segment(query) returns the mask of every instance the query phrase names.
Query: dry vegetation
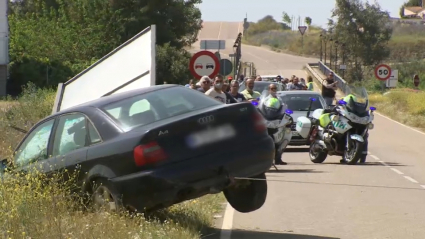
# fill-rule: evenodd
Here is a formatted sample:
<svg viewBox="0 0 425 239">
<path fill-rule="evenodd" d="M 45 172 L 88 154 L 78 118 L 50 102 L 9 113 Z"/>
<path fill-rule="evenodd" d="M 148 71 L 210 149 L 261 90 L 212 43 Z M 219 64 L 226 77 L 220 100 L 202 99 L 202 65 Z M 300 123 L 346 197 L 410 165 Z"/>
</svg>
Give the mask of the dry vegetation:
<svg viewBox="0 0 425 239">
<path fill-rule="evenodd" d="M 377 107 L 377 111 L 384 114 L 389 116 L 395 120 L 413 127 L 420 128 L 421 130 L 425 130 L 425 93 L 422 91 L 416 91 L 409 89 L 397 89 L 383 95 L 378 93 L 370 95 L 370 104 Z"/>
<path fill-rule="evenodd" d="M 320 38 L 321 28 L 312 26 L 306 32 L 303 38 L 303 45 L 301 34 L 297 31 L 285 30 L 281 29 L 279 24 L 276 23 L 275 27 L 272 30 L 264 29 L 263 25 L 254 22 L 246 32 L 244 38 L 244 43 L 258 46 L 262 45 L 266 45 L 271 47 L 275 50 L 301 55 L 306 55 L 318 57 L 320 56 Z M 389 47 L 391 48 L 391 54 L 387 62 L 409 62 L 425 59 L 425 48 L 421 47 L 425 44 L 425 25 L 416 25 L 395 23 L 394 25 L 392 38 L 389 43 Z M 273 23 L 268 23 L 269 25 L 273 25 Z"/>
<path fill-rule="evenodd" d="M 41 238 L 45 239 L 70 238 L 136 238 L 181 239 L 198 238 L 204 233 L 210 233 L 213 222 L 213 215 L 221 211 L 224 200 L 223 194 L 210 195 L 194 200 L 187 201 L 156 213 L 148 218 L 142 215 L 131 215 L 126 213 L 116 214 L 104 212 L 94 212 L 83 207 L 78 198 L 71 194 L 69 189 L 75 185 L 71 179 L 64 183 L 57 183 L 62 177 L 64 172 L 53 176 L 48 179 L 42 174 L 35 172 L 31 174 L 21 175 L 11 173 L 5 174 L 1 177 L 0 190 L 0 238 Z M 0 103 L 0 120 L 1 124 L 0 147 L 2 157 L 10 156 L 12 149 L 24 135 L 7 126 L 11 124 L 27 129 L 41 118 L 50 115 L 55 94 L 54 91 L 36 89 L 34 85 L 29 85 L 25 90 L 22 96 L 16 100 L 10 100 Z"/>
</svg>

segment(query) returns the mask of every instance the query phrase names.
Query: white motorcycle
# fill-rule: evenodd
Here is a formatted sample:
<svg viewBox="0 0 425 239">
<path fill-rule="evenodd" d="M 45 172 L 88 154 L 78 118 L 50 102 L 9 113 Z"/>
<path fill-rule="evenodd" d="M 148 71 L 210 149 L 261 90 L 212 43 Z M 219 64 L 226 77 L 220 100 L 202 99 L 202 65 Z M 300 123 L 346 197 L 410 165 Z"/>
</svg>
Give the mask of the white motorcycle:
<svg viewBox="0 0 425 239">
<path fill-rule="evenodd" d="M 368 131 L 374 128 L 373 123 L 375 107 L 368 108 L 368 99 L 366 90 L 362 87 L 349 87 L 349 94 L 342 100 L 338 101 L 337 105 L 326 109 L 317 109 L 312 113 L 312 117 L 299 117 L 297 123 L 296 129 L 300 134 L 304 138 L 310 137 L 311 142 L 309 155 L 312 162 L 317 163 L 323 163 L 328 155 L 338 155 L 343 157 L 340 163 L 346 163 L 351 165 L 356 164 L 360 160 L 363 164 L 366 160 L 368 144 Z"/>
</svg>

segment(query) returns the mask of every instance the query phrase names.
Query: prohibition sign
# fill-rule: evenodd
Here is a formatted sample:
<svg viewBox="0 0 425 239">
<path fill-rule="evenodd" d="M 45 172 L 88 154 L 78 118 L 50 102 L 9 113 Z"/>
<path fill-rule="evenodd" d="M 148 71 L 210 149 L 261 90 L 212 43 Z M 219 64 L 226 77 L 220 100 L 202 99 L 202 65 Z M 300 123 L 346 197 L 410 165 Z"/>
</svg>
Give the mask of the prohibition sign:
<svg viewBox="0 0 425 239">
<path fill-rule="evenodd" d="M 391 70 L 390 66 L 389 66 L 385 64 L 380 64 L 382 65 L 378 65 L 375 69 L 375 76 L 378 80 L 382 81 L 386 81 L 387 80 L 391 77 Z"/>
<path fill-rule="evenodd" d="M 219 72 L 220 68 L 220 64 L 219 60 L 215 54 L 209 51 L 200 51 L 193 55 L 190 61 L 189 68 L 193 76 L 199 79 L 203 76 L 206 75 L 210 77 L 211 78 L 216 76 Z"/>
</svg>

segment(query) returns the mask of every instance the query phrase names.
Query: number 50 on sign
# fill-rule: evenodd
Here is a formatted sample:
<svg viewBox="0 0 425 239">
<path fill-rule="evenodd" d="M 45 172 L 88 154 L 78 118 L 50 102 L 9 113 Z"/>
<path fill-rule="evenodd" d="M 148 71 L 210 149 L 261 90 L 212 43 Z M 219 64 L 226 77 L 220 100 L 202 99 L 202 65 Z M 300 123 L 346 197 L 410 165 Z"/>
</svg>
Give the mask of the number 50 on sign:
<svg viewBox="0 0 425 239">
<path fill-rule="evenodd" d="M 375 76 L 378 80 L 383 81 L 384 81 L 388 80 L 391 76 L 391 70 L 390 66 L 383 64 L 379 65 L 375 68 Z"/>
</svg>

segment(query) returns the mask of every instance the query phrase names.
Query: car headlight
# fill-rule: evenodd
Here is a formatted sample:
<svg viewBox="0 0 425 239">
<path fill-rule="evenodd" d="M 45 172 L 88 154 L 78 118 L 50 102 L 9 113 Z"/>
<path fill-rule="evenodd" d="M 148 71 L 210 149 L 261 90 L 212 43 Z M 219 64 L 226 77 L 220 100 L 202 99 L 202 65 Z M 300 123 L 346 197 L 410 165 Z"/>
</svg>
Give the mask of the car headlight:
<svg viewBox="0 0 425 239">
<path fill-rule="evenodd" d="M 374 124 L 373 123 L 369 123 L 368 126 L 369 131 L 370 130 L 374 128 Z"/>
</svg>

